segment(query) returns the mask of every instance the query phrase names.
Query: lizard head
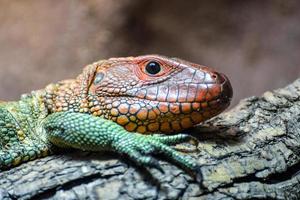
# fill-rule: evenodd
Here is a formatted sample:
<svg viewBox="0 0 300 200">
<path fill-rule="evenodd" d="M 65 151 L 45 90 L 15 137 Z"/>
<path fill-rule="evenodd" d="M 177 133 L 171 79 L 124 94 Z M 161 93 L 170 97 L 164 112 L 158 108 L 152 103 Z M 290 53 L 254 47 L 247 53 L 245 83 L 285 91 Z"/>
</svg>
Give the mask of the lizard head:
<svg viewBox="0 0 300 200">
<path fill-rule="evenodd" d="M 58 102 L 57 110 L 72 110 L 81 112 L 85 112 L 112 120 L 123 126 L 129 131 L 136 131 L 141 133 L 162 132 L 177 132 L 189 128 L 218 114 L 228 107 L 232 96 L 232 89 L 228 78 L 223 74 L 217 72 L 211 68 L 189 62 L 176 58 L 168 58 L 163 56 L 153 55 L 148 55 L 144 56 L 120 58 L 112 58 L 108 60 L 103 60 L 92 64 L 85 67 L 83 74 L 78 77 L 75 82 L 61 84 L 67 84 L 72 85 L 67 87 L 71 95 L 77 92 L 76 96 L 80 96 L 80 100 L 74 100 L 72 109 L 69 105 L 70 99 L 63 102 Z M 62 104 L 68 105 L 68 109 L 64 108 Z M 63 92 L 64 96 L 67 92 L 65 88 Z"/>
</svg>

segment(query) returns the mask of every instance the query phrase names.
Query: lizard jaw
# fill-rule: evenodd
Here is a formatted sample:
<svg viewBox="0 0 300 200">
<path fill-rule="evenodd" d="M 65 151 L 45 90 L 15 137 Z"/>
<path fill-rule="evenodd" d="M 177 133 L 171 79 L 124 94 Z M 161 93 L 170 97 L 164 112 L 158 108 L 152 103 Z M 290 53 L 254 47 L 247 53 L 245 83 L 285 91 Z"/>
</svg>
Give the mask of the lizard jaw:
<svg viewBox="0 0 300 200">
<path fill-rule="evenodd" d="M 149 133 L 158 132 L 169 133 L 181 131 L 191 127 L 210 118 L 215 116 L 220 113 L 228 107 L 232 96 L 232 89 L 230 83 L 226 77 L 224 76 L 222 81 L 218 84 L 200 84 L 196 87 L 201 90 L 189 90 L 194 92 L 192 93 L 186 92 L 186 97 L 176 98 L 172 99 L 171 92 L 167 93 L 171 96 L 166 95 L 162 95 L 157 92 L 156 98 L 154 98 L 152 92 L 147 92 L 143 93 L 137 91 L 128 93 L 132 95 L 125 95 L 117 97 L 102 98 L 102 104 L 103 110 L 100 114 L 106 118 L 114 121 L 125 127 L 129 131 L 137 131 L 141 133 Z M 174 94 L 185 94 L 179 91 L 179 92 L 174 90 Z M 143 94 L 142 96 L 136 94 Z"/>
</svg>

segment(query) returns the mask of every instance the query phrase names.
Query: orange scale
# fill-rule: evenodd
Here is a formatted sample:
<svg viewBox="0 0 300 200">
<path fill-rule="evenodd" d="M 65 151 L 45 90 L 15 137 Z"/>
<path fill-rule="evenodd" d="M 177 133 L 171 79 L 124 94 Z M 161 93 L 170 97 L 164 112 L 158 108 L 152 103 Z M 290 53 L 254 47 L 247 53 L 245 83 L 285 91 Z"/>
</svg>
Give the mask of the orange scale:
<svg viewBox="0 0 300 200">
<path fill-rule="evenodd" d="M 148 118 L 149 120 L 154 119 L 157 117 L 156 113 L 152 110 L 151 109 L 148 113 Z"/>
<path fill-rule="evenodd" d="M 150 123 L 147 127 L 150 132 L 154 132 L 159 130 L 159 123 L 157 122 L 153 123 Z"/>
<path fill-rule="evenodd" d="M 132 122 L 129 122 L 125 127 L 125 129 L 129 131 L 133 131 L 137 128 L 137 124 Z"/>
<path fill-rule="evenodd" d="M 179 103 L 173 103 L 171 104 L 170 105 L 170 111 L 174 114 L 180 114 L 180 108 Z"/>
<path fill-rule="evenodd" d="M 203 116 L 199 113 L 198 112 L 194 112 L 191 114 L 191 118 L 194 123 L 198 123 L 203 121 L 204 120 Z"/>
<path fill-rule="evenodd" d="M 193 126 L 193 124 L 190 118 L 183 118 L 181 121 L 181 126 L 185 129 L 189 128 Z"/>
<path fill-rule="evenodd" d="M 135 130 L 140 133 L 145 133 L 146 131 L 146 127 L 144 126 L 137 126 L 139 127 Z"/>
<path fill-rule="evenodd" d="M 131 105 L 129 110 L 130 114 L 134 114 L 138 112 L 140 108 L 140 105 L 138 104 L 133 104 Z"/>
<path fill-rule="evenodd" d="M 129 108 L 128 104 L 124 103 L 123 103 L 119 105 L 118 109 L 121 114 L 125 114 L 128 113 Z"/>
<path fill-rule="evenodd" d="M 174 131 L 178 131 L 182 130 L 182 129 L 179 122 L 177 121 L 172 121 L 171 124 L 173 132 Z"/>
<path fill-rule="evenodd" d="M 148 112 L 146 108 L 143 108 L 139 110 L 136 116 L 137 116 L 138 119 L 142 120 L 146 120 L 147 118 Z"/>
<path fill-rule="evenodd" d="M 169 122 L 165 122 L 161 123 L 160 127 L 160 131 L 165 132 L 170 132 L 172 130 Z"/>
<path fill-rule="evenodd" d="M 182 113 L 185 113 L 186 114 L 191 112 L 191 103 L 181 103 L 181 107 Z"/>
<path fill-rule="evenodd" d="M 121 125 L 124 125 L 128 123 L 129 121 L 128 117 L 127 117 L 123 115 L 119 116 L 117 119 L 117 123 Z"/>
</svg>

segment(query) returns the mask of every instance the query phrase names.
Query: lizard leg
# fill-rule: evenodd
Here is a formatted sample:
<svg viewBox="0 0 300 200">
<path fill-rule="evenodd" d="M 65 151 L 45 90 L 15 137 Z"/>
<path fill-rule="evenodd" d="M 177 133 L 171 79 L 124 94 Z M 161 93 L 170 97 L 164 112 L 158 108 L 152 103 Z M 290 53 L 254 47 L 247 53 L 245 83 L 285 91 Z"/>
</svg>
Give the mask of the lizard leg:
<svg viewBox="0 0 300 200">
<path fill-rule="evenodd" d="M 33 160 L 40 157 L 44 157 L 50 153 L 49 147 L 46 145 L 38 142 L 37 140 L 35 144 L 26 144 L 22 143 L 14 144 L 9 145 L 8 149 L 4 149 L 0 150 L 0 169 L 7 169 L 11 167 L 12 166 L 16 166 L 27 161 L 32 160 Z"/>
<path fill-rule="evenodd" d="M 191 138 L 183 135 L 175 136 L 161 136 L 145 135 L 129 132 L 119 125 L 113 122 L 112 121 L 86 114 L 67 112 L 62 112 L 49 115 L 46 119 L 43 125 L 47 132 L 49 140 L 55 145 L 62 147 L 71 147 L 83 150 L 95 151 L 108 150 L 114 151 L 120 154 L 124 154 L 126 155 L 139 165 L 156 167 L 156 168 L 160 169 L 157 161 L 153 158 L 152 154 L 162 154 L 174 161 L 184 168 L 189 170 L 193 170 L 197 168 L 197 165 L 195 160 L 189 156 L 181 154 L 168 145 L 171 144 L 181 143 Z"/>
<path fill-rule="evenodd" d="M 7 109 L 0 106 L 0 169 L 7 169 L 12 166 L 16 166 L 24 162 L 48 155 L 50 152 L 50 147 L 48 144 L 44 143 L 40 140 L 32 138 L 29 133 L 29 129 L 25 131 L 20 126 L 21 122 L 16 120 L 12 115 Z M 26 131 L 28 135 L 25 134 Z"/>
</svg>

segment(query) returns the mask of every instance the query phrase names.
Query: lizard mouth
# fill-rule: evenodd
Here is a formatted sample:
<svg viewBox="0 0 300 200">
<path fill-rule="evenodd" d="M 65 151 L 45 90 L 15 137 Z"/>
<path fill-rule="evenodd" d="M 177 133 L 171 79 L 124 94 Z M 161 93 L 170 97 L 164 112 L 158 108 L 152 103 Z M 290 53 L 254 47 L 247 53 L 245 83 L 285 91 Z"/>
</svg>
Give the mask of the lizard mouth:
<svg viewBox="0 0 300 200">
<path fill-rule="evenodd" d="M 190 90 L 190 87 L 188 87 L 191 92 L 187 92 L 185 98 L 180 96 L 174 101 L 158 101 L 159 103 L 155 105 L 159 110 L 165 113 L 158 119 L 161 124 L 168 123 L 169 125 L 165 125 L 164 128 L 160 128 L 160 131 L 165 132 L 180 131 L 184 129 L 189 128 L 206 120 L 215 116 L 225 110 L 229 106 L 232 96 L 232 88 L 229 81 L 224 80 L 221 84 L 200 84 L 197 86 L 197 90 Z M 152 103 L 155 104 L 155 100 L 152 100 Z M 151 101 L 151 98 L 145 98 Z"/>
<path fill-rule="evenodd" d="M 196 83 L 191 82 L 183 83 L 178 83 L 172 84 L 172 83 L 156 86 L 152 86 L 141 89 L 135 92 L 129 92 L 129 96 L 141 99 L 142 100 L 148 100 L 154 102 L 158 102 L 162 104 L 175 105 L 180 105 L 181 109 L 184 113 L 185 107 L 189 105 L 195 109 L 192 110 L 200 110 L 223 108 L 223 110 L 228 107 L 232 98 L 233 94 L 231 85 L 227 77 L 223 74 L 217 72 L 218 78 L 218 82 Z"/>
<path fill-rule="evenodd" d="M 151 85 L 147 87 L 132 90 L 127 92 L 128 96 L 134 97 L 142 99 L 146 99 L 152 101 L 164 102 L 173 103 L 192 103 L 196 102 L 201 103 L 205 102 L 218 101 L 225 104 L 230 102 L 233 94 L 231 85 L 227 77 L 223 74 L 219 73 L 215 73 L 217 77 L 217 81 L 208 81 L 203 83 L 195 82 L 180 81 L 176 82 L 168 82 L 164 84 L 156 85 Z"/>
</svg>

